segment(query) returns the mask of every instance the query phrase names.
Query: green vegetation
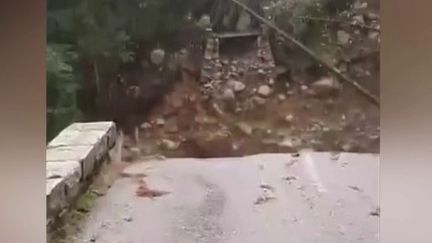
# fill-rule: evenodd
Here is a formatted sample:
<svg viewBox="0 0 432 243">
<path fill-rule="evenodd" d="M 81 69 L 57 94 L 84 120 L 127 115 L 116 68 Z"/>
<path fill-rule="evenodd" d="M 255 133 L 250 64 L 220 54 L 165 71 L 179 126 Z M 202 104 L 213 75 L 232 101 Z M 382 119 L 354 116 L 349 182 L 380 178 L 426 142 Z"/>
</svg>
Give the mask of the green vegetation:
<svg viewBox="0 0 432 243">
<path fill-rule="evenodd" d="M 58 0 L 48 0 L 47 8 L 47 53 L 46 57 L 47 67 L 47 138 L 49 142 L 59 131 L 72 122 L 78 119 L 85 119 L 84 112 L 97 112 L 103 99 L 107 94 L 111 83 L 116 77 L 120 65 L 135 62 L 135 50 L 140 42 L 157 40 L 160 36 L 164 36 L 193 21 L 189 16 L 191 12 L 200 7 L 203 1 L 197 0 L 125 0 L 121 1 L 109 0 L 78 0 L 74 1 Z M 78 94 L 86 97 L 91 99 L 77 98 Z"/>
</svg>

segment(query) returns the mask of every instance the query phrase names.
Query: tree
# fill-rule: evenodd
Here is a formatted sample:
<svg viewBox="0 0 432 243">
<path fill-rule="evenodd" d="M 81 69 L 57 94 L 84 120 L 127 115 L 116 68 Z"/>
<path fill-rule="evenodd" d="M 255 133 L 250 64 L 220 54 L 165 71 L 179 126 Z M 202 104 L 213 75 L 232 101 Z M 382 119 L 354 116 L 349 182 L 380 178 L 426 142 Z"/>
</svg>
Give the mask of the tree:
<svg viewBox="0 0 432 243">
<path fill-rule="evenodd" d="M 55 136 L 58 132 L 78 117 L 79 113 L 76 106 L 76 99 L 75 92 L 78 84 L 75 81 L 71 64 L 75 57 L 75 53 L 71 52 L 69 46 L 65 45 L 57 45 L 49 44 L 46 49 L 47 85 L 47 139 L 49 140 Z"/>
<path fill-rule="evenodd" d="M 47 52 L 47 108 L 49 138 L 57 131 L 75 119 L 78 112 L 77 107 L 87 115 L 100 113 L 102 107 L 107 104 L 110 98 L 110 93 L 121 65 L 135 61 L 137 46 L 141 43 L 153 43 L 162 37 L 171 35 L 184 26 L 192 23 L 192 19 L 188 18 L 201 2 L 200 0 L 78 0 L 74 1 L 58 0 L 48 0 L 47 7 L 47 39 L 48 43 Z M 79 100 L 75 99 L 78 92 Z"/>
</svg>

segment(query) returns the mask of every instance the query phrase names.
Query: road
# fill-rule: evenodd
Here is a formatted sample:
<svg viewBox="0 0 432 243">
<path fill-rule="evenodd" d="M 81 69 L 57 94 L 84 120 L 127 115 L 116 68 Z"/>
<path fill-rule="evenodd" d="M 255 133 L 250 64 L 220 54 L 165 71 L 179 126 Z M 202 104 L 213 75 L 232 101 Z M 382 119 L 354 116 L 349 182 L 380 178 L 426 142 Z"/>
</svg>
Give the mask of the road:
<svg viewBox="0 0 432 243">
<path fill-rule="evenodd" d="M 379 223 L 378 198 L 379 188 L 379 156 L 375 154 L 355 154 L 343 153 L 338 155 L 314 152 L 315 153 L 303 153 L 299 156 L 291 154 L 263 154 L 238 158 L 192 159 L 167 159 L 163 161 L 150 161 L 135 163 L 126 168 L 125 173 L 130 174 L 146 173 L 145 181 L 150 188 L 170 192 L 167 194 L 153 199 L 136 196 L 137 180 L 127 177 L 118 179 L 104 196 L 98 199 L 96 206 L 82 226 L 82 232 L 75 234 L 76 242 L 133 243 L 239 243 L 243 242 L 256 243 L 270 242 L 274 243 L 355 242 L 378 242 Z"/>
</svg>

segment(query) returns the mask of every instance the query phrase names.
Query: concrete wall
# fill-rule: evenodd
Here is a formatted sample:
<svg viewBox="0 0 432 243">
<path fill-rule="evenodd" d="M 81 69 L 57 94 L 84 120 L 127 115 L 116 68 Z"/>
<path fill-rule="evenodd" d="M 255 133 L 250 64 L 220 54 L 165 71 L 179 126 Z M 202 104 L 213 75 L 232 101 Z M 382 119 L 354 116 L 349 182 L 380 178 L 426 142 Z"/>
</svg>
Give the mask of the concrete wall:
<svg viewBox="0 0 432 243">
<path fill-rule="evenodd" d="M 46 184 L 47 218 L 49 221 L 59 215 L 62 211 L 70 206 L 73 201 L 77 198 L 90 177 L 94 174 L 94 170 L 103 162 L 109 161 L 109 150 L 115 145 L 118 134 L 114 122 L 93 122 L 91 123 L 75 123 L 66 128 L 48 144 L 46 155 Z"/>
</svg>

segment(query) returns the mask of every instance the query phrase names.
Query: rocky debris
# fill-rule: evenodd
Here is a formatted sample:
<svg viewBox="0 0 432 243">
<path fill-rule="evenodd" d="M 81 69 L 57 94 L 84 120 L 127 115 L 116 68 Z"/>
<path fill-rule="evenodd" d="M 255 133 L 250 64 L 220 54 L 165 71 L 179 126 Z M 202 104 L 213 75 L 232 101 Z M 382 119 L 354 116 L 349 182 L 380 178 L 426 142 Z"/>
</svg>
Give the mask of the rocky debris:
<svg viewBox="0 0 432 243">
<path fill-rule="evenodd" d="M 353 148 L 352 144 L 348 143 L 344 144 L 341 146 L 341 147 L 343 151 L 348 152 L 352 150 Z"/>
<path fill-rule="evenodd" d="M 348 44 L 351 38 L 350 34 L 349 34 L 346 32 L 342 30 L 338 30 L 340 31 L 337 31 L 337 39 L 340 44 L 344 45 Z"/>
<path fill-rule="evenodd" d="M 352 23 L 355 24 L 361 24 L 361 25 L 365 24 L 365 21 L 363 15 L 356 15 L 352 17 L 353 21 Z"/>
<path fill-rule="evenodd" d="M 260 187 L 262 189 L 262 193 L 259 195 L 257 199 L 254 203 L 255 205 L 259 205 L 275 199 L 276 199 L 275 194 L 274 196 L 274 191 L 273 187 L 265 184 L 261 184 Z"/>
<path fill-rule="evenodd" d="M 289 185 L 290 183 L 291 185 L 292 181 L 298 180 L 298 177 L 297 176 L 287 176 L 283 178 L 284 180 L 288 181 Z"/>
<path fill-rule="evenodd" d="M 352 7 L 353 9 L 358 10 L 367 8 L 368 4 L 367 2 L 363 2 L 359 0 L 355 1 Z"/>
<path fill-rule="evenodd" d="M 147 185 L 147 183 L 142 179 L 139 180 L 139 185 L 136 191 L 136 196 L 140 197 L 144 197 L 153 199 L 156 197 L 160 197 L 170 193 L 171 192 L 156 190 L 150 189 Z"/>
<path fill-rule="evenodd" d="M 285 116 L 284 120 L 289 123 L 293 122 L 294 120 L 294 116 L 291 114 L 287 114 L 289 115 Z"/>
<path fill-rule="evenodd" d="M 260 97 L 256 96 L 254 96 L 253 98 L 252 96 L 252 101 L 257 105 L 261 105 L 259 106 L 265 105 L 266 101 L 266 100 Z"/>
<path fill-rule="evenodd" d="M 179 129 L 177 124 L 177 120 L 175 117 L 170 119 L 166 122 L 165 127 L 166 131 L 170 133 L 175 133 L 179 131 Z"/>
<path fill-rule="evenodd" d="M 310 86 L 313 91 L 315 95 L 322 96 L 331 95 L 336 93 L 339 91 L 339 87 L 340 87 L 339 83 L 336 79 L 328 77 L 325 77 L 315 82 Z"/>
<path fill-rule="evenodd" d="M 148 129 L 152 128 L 152 125 L 150 123 L 146 122 L 142 123 L 144 124 L 141 124 L 140 128 L 143 129 Z"/>
<path fill-rule="evenodd" d="M 131 216 L 127 216 L 123 217 L 123 220 L 127 222 L 132 222 L 133 221 L 133 217 Z"/>
<path fill-rule="evenodd" d="M 167 139 L 162 139 L 162 140 L 160 144 L 163 148 L 170 150 L 174 150 L 178 148 L 181 145 L 179 144 L 181 143 L 177 142 Z"/>
<path fill-rule="evenodd" d="M 264 97 L 268 97 L 272 92 L 272 89 L 267 85 L 262 85 L 258 88 L 257 93 L 260 95 Z"/>
<path fill-rule="evenodd" d="M 300 88 L 302 92 L 305 92 L 309 89 L 308 86 L 304 85 L 300 85 L 302 86 Z"/>
<path fill-rule="evenodd" d="M 336 161 L 338 161 L 340 156 L 340 153 L 333 153 L 331 156 L 331 160 Z"/>
<path fill-rule="evenodd" d="M 165 120 L 162 118 L 158 118 L 155 120 L 155 124 L 159 126 L 161 126 L 165 125 Z"/>
<path fill-rule="evenodd" d="M 375 13 L 371 12 L 367 12 L 365 15 L 366 18 L 372 20 L 377 20 L 379 19 L 379 15 L 378 15 Z"/>
<path fill-rule="evenodd" d="M 280 147 L 295 148 L 299 147 L 301 145 L 301 141 L 300 139 L 287 136 L 280 142 L 278 144 Z"/>
<path fill-rule="evenodd" d="M 258 73 L 264 75 L 265 73 L 264 69 L 260 69 L 259 68 Z"/>
<path fill-rule="evenodd" d="M 150 59 L 152 63 L 158 65 L 162 64 L 163 61 L 165 56 L 165 51 L 163 49 L 157 48 L 152 51 L 150 55 Z"/>
<path fill-rule="evenodd" d="M 282 94 L 280 94 L 276 97 L 278 97 L 278 100 L 283 101 L 285 101 L 287 99 L 286 95 Z"/>
<path fill-rule="evenodd" d="M 235 94 L 233 90 L 228 88 L 224 90 L 222 94 L 222 97 L 224 100 L 231 101 L 235 99 Z"/>
<path fill-rule="evenodd" d="M 175 96 L 173 97 L 172 98 L 171 103 L 172 107 L 176 108 L 177 109 L 181 108 L 182 107 L 184 103 L 184 99 L 183 96 Z"/>
<path fill-rule="evenodd" d="M 218 62 L 215 64 L 215 66 L 217 69 L 221 69 L 223 67 L 222 63 Z"/>
<path fill-rule="evenodd" d="M 252 135 L 253 131 L 253 128 L 248 124 L 244 122 L 239 122 L 238 124 L 237 122 L 237 127 L 243 132 L 248 135 Z"/>
<path fill-rule="evenodd" d="M 213 74 L 212 77 L 214 80 L 218 80 L 222 79 L 223 75 L 223 73 L 221 72 L 217 72 Z"/>
<path fill-rule="evenodd" d="M 130 150 L 132 154 L 134 157 L 138 157 L 140 154 L 140 149 L 137 147 L 133 147 L 131 148 L 130 149 Z"/>
<path fill-rule="evenodd" d="M 377 40 L 379 36 L 379 32 L 377 31 L 369 31 L 368 36 L 369 39 L 373 40 Z"/>
<path fill-rule="evenodd" d="M 246 87 L 247 86 L 243 83 L 239 81 L 235 80 L 232 80 L 228 81 L 228 86 L 234 90 L 235 92 L 239 92 L 243 91 Z"/>
<path fill-rule="evenodd" d="M 377 207 L 377 208 L 370 212 L 369 214 L 370 216 L 374 216 L 379 217 L 380 215 L 380 207 Z"/>
<path fill-rule="evenodd" d="M 218 123 L 218 120 L 216 118 L 210 117 L 207 116 L 202 114 L 199 114 L 195 116 L 194 121 L 199 124 L 214 124 Z"/>
<path fill-rule="evenodd" d="M 129 148 L 124 150 L 122 156 L 122 160 L 126 161 L 127 162 L 132 162 L 137 160 L 140 156 L 141 152 L 139 148 L 137 147 L 131 147 Z"/>
<path fill-rule="evenodd" d="M 356 186 L 350 186 L 352 185 L 348 186 L 349 188 L 355 191 L 362 192 L 363 190 Z"/>
</svg>

